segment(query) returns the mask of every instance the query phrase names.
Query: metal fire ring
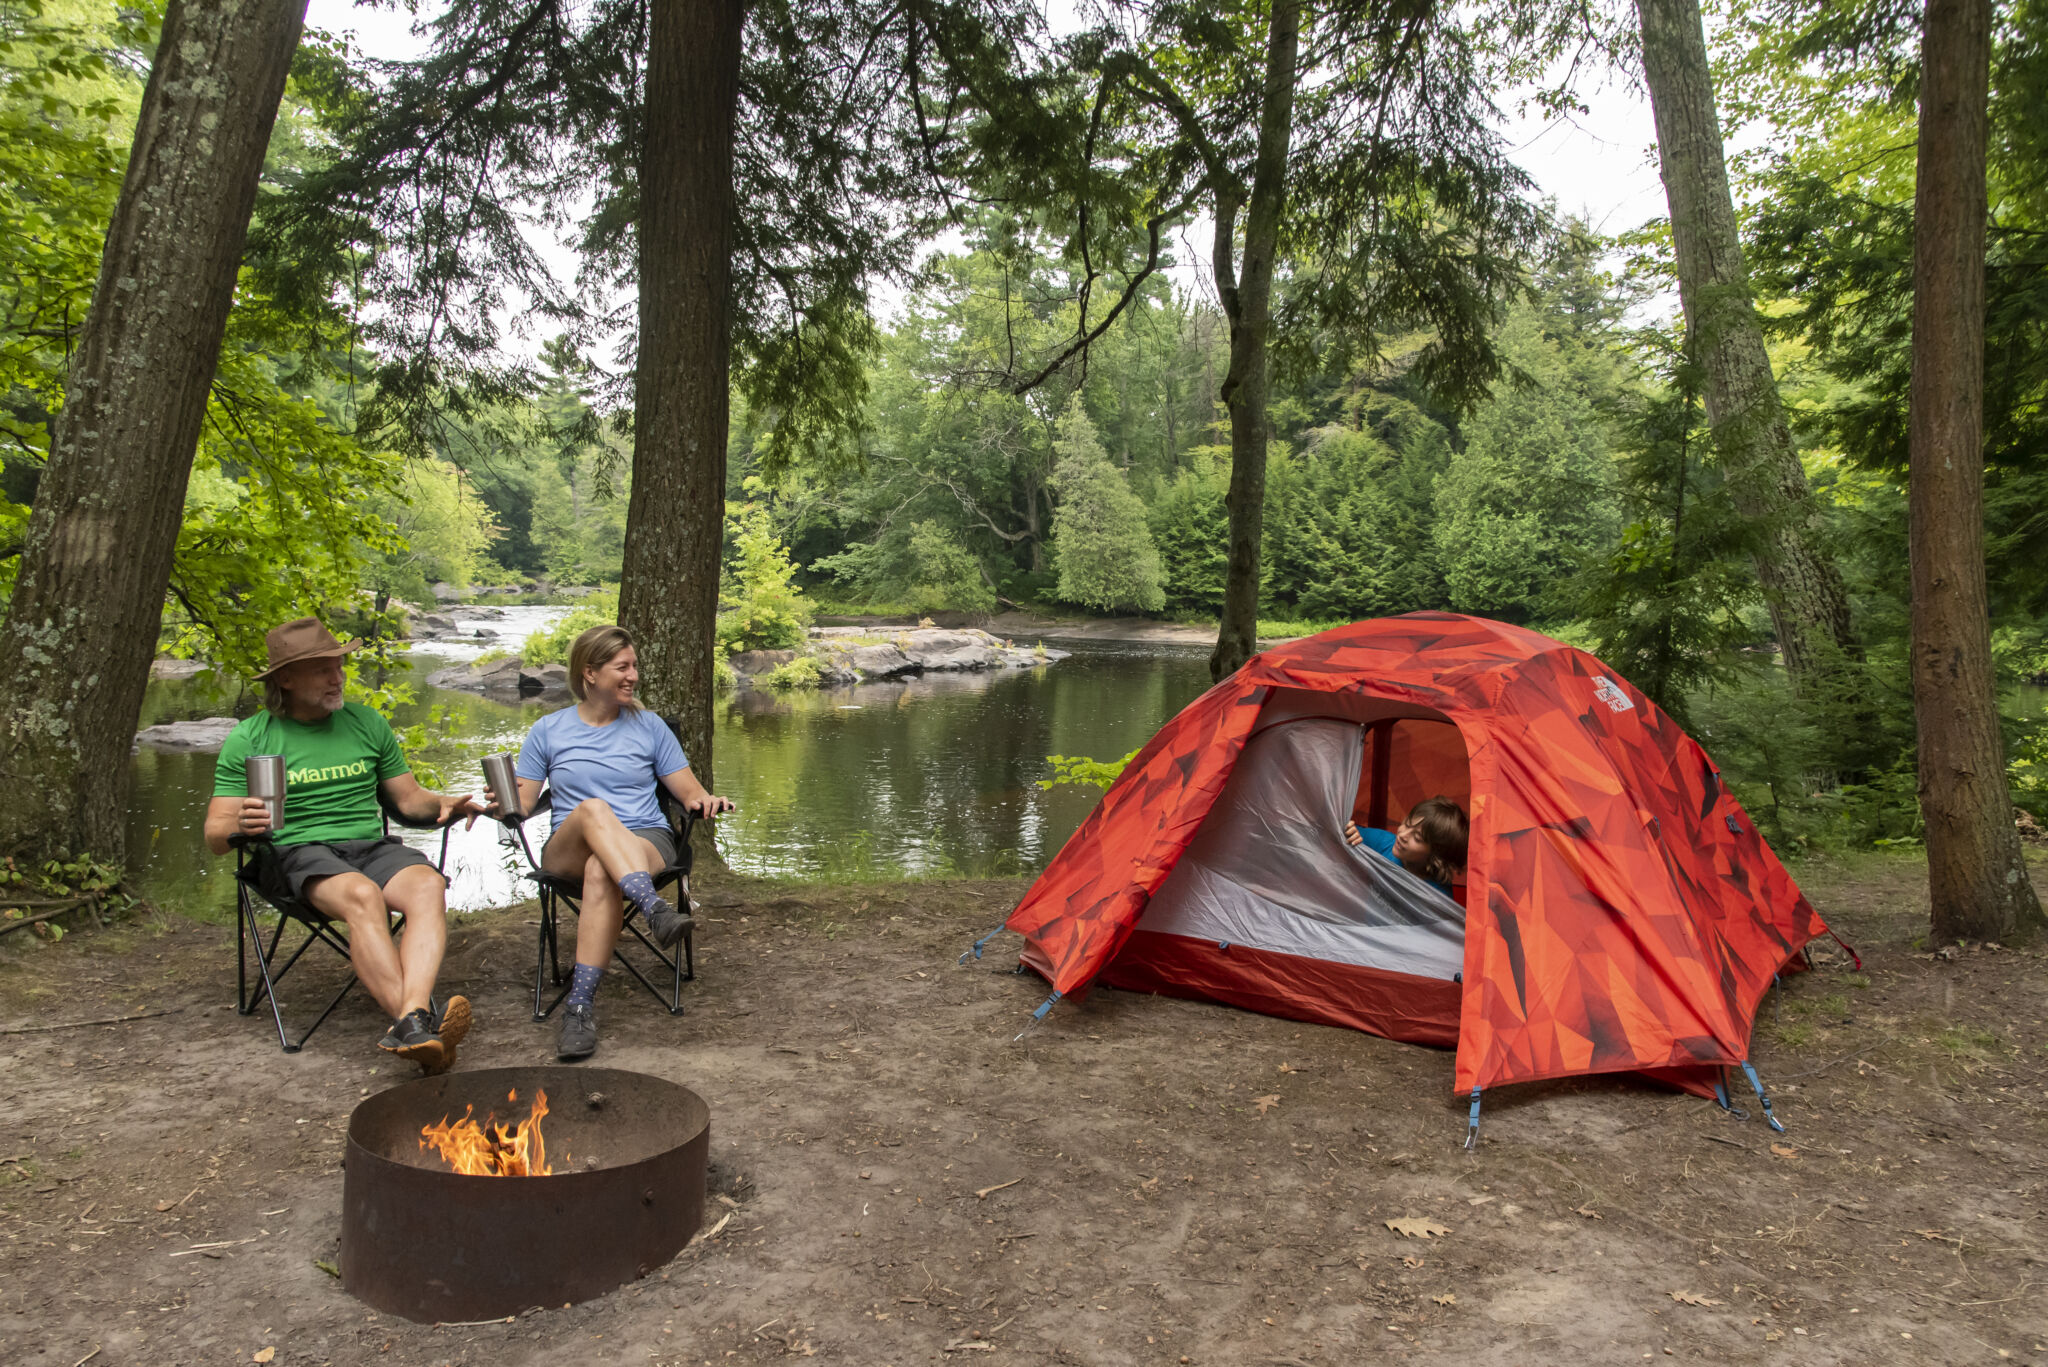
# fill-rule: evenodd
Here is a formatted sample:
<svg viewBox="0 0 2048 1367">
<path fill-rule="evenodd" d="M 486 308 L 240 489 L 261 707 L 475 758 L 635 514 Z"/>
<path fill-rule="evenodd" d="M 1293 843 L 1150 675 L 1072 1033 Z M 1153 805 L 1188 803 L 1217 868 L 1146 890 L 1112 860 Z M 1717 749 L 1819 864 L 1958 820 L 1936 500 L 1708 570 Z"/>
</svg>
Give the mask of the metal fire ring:
<svg viewBox="0 0 2048 1367">
<path fill-rule="evenodd" d="M 340 1267 L 345 1289 L 376 1309 L 421 1322 L 479 1321 L 593 1298 L 667 1263 L 702 1225 L 709 1143 L 709 1107 L 693 1091 L 657 1077 L 603 1068 L 532 1067 L 455 1072 L 394 1087 L 362 1102 L 351 1115 L 346 1146 Z M 449 1171 L 435 1152 L 420 1147 L 421 1128 L 473 1108 L 479 1122 L 494 1111 L 501 1122 L 523 1119 L 535 1089 L 546 1090 L 550 1110 L 540 1125 L 554 1175 L 534 1177 L 470 1176 Z"/>
</svg>

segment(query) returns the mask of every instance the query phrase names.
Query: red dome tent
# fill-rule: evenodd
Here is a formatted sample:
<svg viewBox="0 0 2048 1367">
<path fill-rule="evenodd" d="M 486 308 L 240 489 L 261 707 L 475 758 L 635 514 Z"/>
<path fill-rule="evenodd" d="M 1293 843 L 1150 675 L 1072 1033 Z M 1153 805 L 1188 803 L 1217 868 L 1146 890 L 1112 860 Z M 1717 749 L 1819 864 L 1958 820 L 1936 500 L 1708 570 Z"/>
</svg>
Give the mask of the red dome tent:
<svg viewBox="0 0 2048 1367">
<path fill-rule="evenodd" d="M 1023 961 L 1051 981 L 1053 1002 L 1094 982 L 1190 997 L 1456 1049 L 1456 1087 L 1477 1092 L 1500 1083 L 1638 1070 L 1704 1095 L 1715 1094 L 1724 1066 L 1745 1066 L 1754 1012 L 1774 977 L 1824 926 L 1696 743 L 1646 697 L 1588 654 L 1526 629 L 1452 613 L 1417 613 L 1345 626 L 1262 653 L 1182 711 L 1141 750 L 1005 922 L 1027 938 Z M 1376 856 L 1363 856 L 1341 843 L 1344 819 L 1389 827 L 1427 795 L 1455 796 L 1472 817 L 1463 906 Z"/>
</svg>

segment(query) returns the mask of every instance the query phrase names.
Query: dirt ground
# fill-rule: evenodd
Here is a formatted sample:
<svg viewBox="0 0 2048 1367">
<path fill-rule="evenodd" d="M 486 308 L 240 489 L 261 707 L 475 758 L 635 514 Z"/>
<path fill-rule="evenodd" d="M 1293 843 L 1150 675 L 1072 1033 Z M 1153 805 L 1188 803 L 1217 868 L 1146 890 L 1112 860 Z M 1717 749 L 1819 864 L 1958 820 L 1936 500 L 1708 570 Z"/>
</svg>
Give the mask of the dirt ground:
<svg viewBox="0 0 2048 1367">
<path fill-rule="evenodd" d="M 957 968 L 958 950 L 1008 911 L 1020 882 L 962 882 L 820 887 L 727 882 L 700 888 L 699 979 L 679 1020 L 607 981 L 599 1062 L 675 1078 L 709 1100 L 722 1229 L 650 1276 L 595 1301 L 485 1326 L 426 1327 L 368 1311 L 321 1267 L 337 1257 L 343 1125 L 356 1100 L 405 1076 L 371 1048 L 381 1023 L 359 995 L 297 1057 L 281 1054 L 266 1019 L 232 1012 L 232 928 L 152 916 L 45 945 L 20 934 L 0 942 L 0 1231 L 0 1361 L 22 1367 L 136 1364 L 746 1364 L 806 1356 L 837 1363 L 1336 1364 L 1371 1356 L 1460 1364 L 2048 1362 L 2045 960 L 2040 948 L 1927 953 L 1922 868 L 1890 855 L 1796 870 L 1817 905 L 1865 955 L 1861 974 L 1833 956 L 1764 1008 L 1755 1054 L 1790 1133 L 1627 1080 L 1503 1089 L 1488 1096 L 1478 1151 L 1466 1154 L 1450 1054 L 1189 1002 L 1100 991 L 1011 1042 L 1044 986 L 1006 973 L 1008 957 Z M 477 1003 L 464 1067 L 548 1062 L 553 1027 L 530 1022 L 531 907 L 461 919 L 444 981 Z M 1422 1216 L 1448 1233 L 1403 1239 L 1383 1222 Z M 141 1021 L 19 1031 L 149 1011 Z"/>
</svg>

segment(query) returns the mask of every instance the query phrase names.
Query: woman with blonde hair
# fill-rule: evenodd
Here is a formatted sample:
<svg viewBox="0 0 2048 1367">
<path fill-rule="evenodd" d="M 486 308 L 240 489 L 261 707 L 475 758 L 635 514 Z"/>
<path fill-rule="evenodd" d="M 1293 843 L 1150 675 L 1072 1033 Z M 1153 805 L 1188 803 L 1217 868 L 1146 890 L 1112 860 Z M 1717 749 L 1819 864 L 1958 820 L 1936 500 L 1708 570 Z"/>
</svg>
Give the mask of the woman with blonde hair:
<svg viewBox="0 0 2048 1367">
<path fill-rule="evenodd" d="M 570 646 L 567 682 L 576 704 L 540 718 L 525 737 L 515 768 L 521 810 L 530 811 L 544 785 L 550 789 L 555 824 L 539 861 L 548 873 L 582 880 L 574 978 L 564 1004 L 557 1055 L 567 1062 L 588 1057 L 597 1046 L 594 994 L 623 930 L 625 903 L 632 902 L 664 948 L 679 941 L 691 923 L 687 906 L 679 911 L 655 890 L 652 875 L 676 861 L 679 851 L 657 801 L 657 782 L 694 815 L 709 819 L 734 805 L 702 787 L 670 726 L 640 706 L 635 696 L 639 676 L 633 638 L 623 627 L 607 624 L 584 631 Z"/>
</svg>

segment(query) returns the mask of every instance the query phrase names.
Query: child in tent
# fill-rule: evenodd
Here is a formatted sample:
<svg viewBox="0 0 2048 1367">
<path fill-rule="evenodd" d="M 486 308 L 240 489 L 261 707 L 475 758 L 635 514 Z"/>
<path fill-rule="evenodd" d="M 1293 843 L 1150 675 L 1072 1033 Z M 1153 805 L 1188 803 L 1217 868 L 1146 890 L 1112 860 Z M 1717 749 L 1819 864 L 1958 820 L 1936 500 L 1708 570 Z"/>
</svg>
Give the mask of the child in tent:
<svg viewBox="0 0 2048 1367">
<path fill-rule="evenodd" d="M 1452 799 L 1440 795 L 1417 803 L 1395 832 L 1360 827 L 1354 822 L 1347 822 L 1344 833 L 1348 844 L 1368 850 L 1401 865 L 1448 896 L 1465 864 L 1470 826 L 1465 812 Z"/>
</svg>

